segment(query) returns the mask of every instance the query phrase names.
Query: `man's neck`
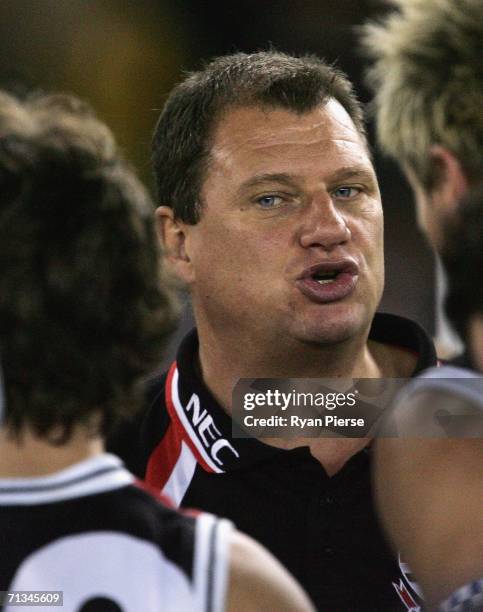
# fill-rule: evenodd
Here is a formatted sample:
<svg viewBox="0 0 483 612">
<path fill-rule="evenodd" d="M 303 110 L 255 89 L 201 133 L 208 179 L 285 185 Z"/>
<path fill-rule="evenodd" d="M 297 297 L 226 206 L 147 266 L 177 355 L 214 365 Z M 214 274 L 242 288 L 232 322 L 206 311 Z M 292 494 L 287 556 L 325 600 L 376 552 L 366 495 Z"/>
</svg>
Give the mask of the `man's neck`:
<svg viewBox="0 0 483 612">
<path fill-rule="evenodd" d="M 3 428 L 0 432 L 0 478 L 23 478 L 43 476 L 49 475 L 67 468 L 74 464 L 102 453 L 104 449 L 103 440 L 99 437 L 92 437 L 85 428 L 80 427 L 74 430 L 72 437 L 67 444 L 59 445 L 54 445 L 28 431 L 23 431 L 20 438 L 14 437 Z"/>
<path fill-rule="evenodd" d="M 303 345 L 282 348 L 282 341 L 269 344 L 272 350 L 261 353 L 256 347 L 267 346 L 260 342 L 241 342 L 237 339 L 224 339 L 212 334 L 203 334 L 203 329 L 198 329 L 200 345 L 200 364 L 203 380 L 220 405 L 230 414 L 232 402 L 232 390 L 240 378 L 356 378 L 407 377 L 411 376 L 416 364 L 415 356 L 399 348 L 367 340 L 368 331 L 364 336 L 331 346 Z M 370 438 L 299 438 L 277 439 L 263 439 L 266 444 L 285 449 L 308 445 L 312 456 L 318 460 L 330 477 L 338 472 L 352 456 L 370 443 Z"/>
<path fill-rule="evenodd" d="M 198 330 L 200 343 L 199 353 L 201 372 L 204 382 L 224 409 L 230 414 L 233 388 L 240 378 L 362 378 L 403 377 L 410 376 L 415 366 L 415 357 L 406 352 L 396 348 L 367 340 L 367 335 L 361 338 L 351 339 L 345 342 L 329 346 L 302 344 L 283 349 L 282 342 L 272 344 L 269 350 L 260 351 L 254 346 L 248 347 L 237 340 L 221 338 L 203 334 L 203 330 Z"/>
</svg>

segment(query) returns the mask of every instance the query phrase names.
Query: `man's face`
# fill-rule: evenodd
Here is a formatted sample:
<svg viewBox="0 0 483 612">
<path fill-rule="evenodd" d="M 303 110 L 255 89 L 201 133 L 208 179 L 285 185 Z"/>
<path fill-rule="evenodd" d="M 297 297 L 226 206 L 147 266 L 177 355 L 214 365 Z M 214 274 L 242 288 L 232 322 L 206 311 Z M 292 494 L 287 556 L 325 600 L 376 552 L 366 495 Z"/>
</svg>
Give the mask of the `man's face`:
<svg viewBox="0 0 483 612">
<path fill-rule="evenodd" d="M 332 344 L 366 333 L 380 299 L 383 287 L 383 217 L 377 180 L 364 143 L 347 113 L 338 102 L 332 100 L 324 106 L 301 115 L 280 109 L 265 110 L 255 107 L 233 109 L 223 116 L 215 129 L 208 170 L 201 190 L 202 215 L 198 224 L 186 227 L 186 249 L 192 265 L 191 284 L 193 302 L 198 323 L 204 321 L 214 334 L 223 329 L 250 336 L 254 341 Z"/>
</svg>

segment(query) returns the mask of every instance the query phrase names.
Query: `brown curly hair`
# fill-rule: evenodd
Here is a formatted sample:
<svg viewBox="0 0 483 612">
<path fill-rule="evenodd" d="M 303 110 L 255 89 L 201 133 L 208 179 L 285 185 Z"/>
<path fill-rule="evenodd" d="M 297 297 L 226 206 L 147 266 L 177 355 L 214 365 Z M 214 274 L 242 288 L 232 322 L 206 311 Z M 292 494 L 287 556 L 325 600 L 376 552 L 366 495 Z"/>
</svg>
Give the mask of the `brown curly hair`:
<svg viewBox="0 0 483 612">
<path fill-rule="evenodd" d="M 112 134 L 94 115 L 88 106 L 70 95 L 36 95 L 22 102 L 0 91 L 0 259 L 3 263 L 0 275 L 0 350 L 6 393 L 6 426 L 18 435 L 26 425 L 38 436 L 51 438 L 53 431 L 61 432 L 56 442 L 65 443 L 78 423 L 87 424 L 95 413 L 101 415 L 100 429 L 104 436 L 120 417 L 129 415 L 138 405 L 135 382 L 158 364 L 163 345 L 174 324 L 176 310 L 172 292 L 161 275 L 161 258 L 153 227 L 153 205 L 146 191 L 127 164 L 119 157 Z"/>
</svg>

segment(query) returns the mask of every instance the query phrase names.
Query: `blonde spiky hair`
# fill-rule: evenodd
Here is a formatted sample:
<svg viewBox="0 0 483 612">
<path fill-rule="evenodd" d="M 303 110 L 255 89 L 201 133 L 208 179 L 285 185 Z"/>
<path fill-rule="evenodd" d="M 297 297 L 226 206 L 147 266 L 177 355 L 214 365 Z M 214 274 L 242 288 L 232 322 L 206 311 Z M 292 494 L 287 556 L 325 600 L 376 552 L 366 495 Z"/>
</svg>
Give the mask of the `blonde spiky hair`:
<svg viewBox="0 0 483 612">
<path fill-rule="evenodd" d="M 483 0 L 388 0 L 396 9 L 379 22 L 366 25 L 363 29 L 362 44 L 375 62 L 368 72 L 368 81 L 375 94 L 378 140 L 383 149 L 402 164 L 410 167 L 426 188 L 431 188 L 436 178 L 429 154 L 431 144 L 440 144 L 449 150 L 458 158 L 470 181 L 482 175 L 483 162 Z"/>
</svg>

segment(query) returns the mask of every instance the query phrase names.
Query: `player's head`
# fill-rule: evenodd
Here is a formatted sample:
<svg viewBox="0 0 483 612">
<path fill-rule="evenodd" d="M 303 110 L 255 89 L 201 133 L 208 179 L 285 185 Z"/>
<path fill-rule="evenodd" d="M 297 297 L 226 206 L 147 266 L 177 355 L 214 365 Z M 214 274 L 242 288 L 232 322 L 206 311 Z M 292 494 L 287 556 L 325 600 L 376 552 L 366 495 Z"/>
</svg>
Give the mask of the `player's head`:
<svg viewBox="0 0 483 612">
<path fill-rule="evenodd" d="M 215 127 L 223 116 L 230 110 L 243 107 L 256 107 L 268 110 L 276 108 L 288 110 L 300 114 L 325 104 L 331 98 L 336 99 L 348 113 L 361 135 L 365 135 L 362 110 L 345 75 L 318 57 L 310 55 L 297 57 L 274 51 L 268 51 L 251 54 L 240 53 L 219 57 L 208 63 L 204 69 L 191 74 L 173 89 L 166 103 L 155 128 L 152 157 L 159 203 L 172 207 L 176 217 L 187 223 L 197 223 L 201 213 L 200 191 L 210 163 L 210 150 Z"/>
<path fill-rule="evenodd" d="M 445 228 L 445 239 L 443 244 L 442 257 L 448 277 L 448 292 L 446 302 L 446 310 L 452 322 L 459 333 L 467 342 L 474 365 L 483 372 L 483 214 L 483 183 L 469 192 L 463 199 L 457 213 Z"/>
<path fill-rule="evenodd" d="M 136 404 L 133 393 L 135 380 L 155 366 L 166 336 L 173 324 L 174 311 L 171 293 L 160 282 L 160 256 L 152 226 L 153 207 L 147 193 L 132 171 L 118 155 L 112 134 L 92 113 L 88 107 L 71 96 L 34 96 L 22 102 L 2 92 L 0 96 L 0 259 L 3 263 L 0 275 L 0 350 L 6 390 L 6 423 L 11 432 L 20 433 L 26 426 L 37 436 L 67 440 L 74 426 L 91 422 L 94 415 L 100 415 L 100 431 L 104 434 L 120 414 L 128 414 Z"/>
<path fill-rule="evenodd" d="M 367 79 L 375 92 L 378 138 L 384 150 L 395 158 L 404 168 L 415 190 L 419 205 L 420 219 L 436 247 L 440 248 L 442 240 L 441 229 L 445 218 L 451 215 L 458 200 L 470 185 L 475 184 L 483 169 L 483 73 L 481 59 L 483 52 L 483 12 L 480 0 L 389 0 L 397 8 L 380 23 L 367 26 L 363 43 L 375 61 Z"/>
<path fill-rule="evenodd" d="M 249 55 L 239 54 L 216 59 L 203 71 L 190 76 L 174 90 L 157 125 L 154 141 L 154 161 L 161 207 L 158 211 L 159 228 L 176 273 L 191 289 L 198 329 L 207 328 L 210 334 L 230 334 L 233 345 L 241 342 L 280 350 L 281 342 L 337 343 L 367 331 L 380 298 L 383 282 L 382 211 L 378 186 L 364 134 L 361 111 L 347 78 L 316 57 L 292 57 L 272 51 Z"/>
</svg>

